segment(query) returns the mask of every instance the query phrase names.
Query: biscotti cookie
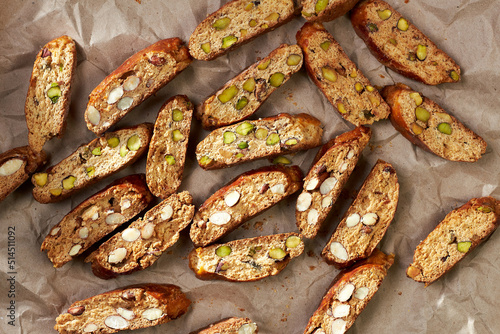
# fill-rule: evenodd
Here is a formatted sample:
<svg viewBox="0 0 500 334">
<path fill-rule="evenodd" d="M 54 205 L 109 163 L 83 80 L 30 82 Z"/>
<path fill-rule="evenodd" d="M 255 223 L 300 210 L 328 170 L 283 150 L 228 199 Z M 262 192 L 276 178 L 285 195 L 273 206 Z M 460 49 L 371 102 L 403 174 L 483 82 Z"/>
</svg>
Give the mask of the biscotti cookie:
<svg viewBox="0 0 500 334">
<path fill-rule="evenodd" d="M 189 333 L 192 334 L 253 334 L 258 333 L 258 329 L 257 324 L 248 318 L 241 318 L 233 317 L 218 322 L 210 325 L 208 327 Z"/>
<path fill-rule="evenodd" d="M 199 279 L 218 279 L 232 281 L 253 281 L 257 280 L 280 273 L 288 264 L 292 259 L 302 254 L 304 250 L 304 244 L 299 235 L 295 233 L 286 233 L 231 241 L 224 244 L 217 244 L 202 248 L 197 248 L 192 250 L 189 255 L 189 265 Z"/>
<path fill-rule="evenodd" d="M 92 263 L 92 272 L 98 277 L 105 279 L 110 279 L 122 274 L 129 274 L 135 271 L 142 270 L 152 265 L 166 250 L 177 242 L 180 232 L 191 223 L 195 210 L 192 197 L 188 192 L 184 192 L 172 195 L 148 211 L 143 217 L 131 223 L 128 227 L 105 242 L 84 261 Z"/>
<path fill-rule="evenodd" d="M 262 104 L 270 95 L 274 91 L 283 84 L 295 73 L 302 67 L 302 50 L 296 45 L 290 45 L 284 44 L 273 51 L 266 57 L 248 68 L 227 83 L 214 94 L 206 99 L 196 110 L 196 115 L 205 129 L 212 129 L 231 124 L 245 119 L 255 113 Z"/>
<path fill-rule="evenodd" d="M 125 177 L 115 181 L 105 188 L 82 202 L 72 210 L 57 224 L 51 230 L 41 245 L 41 251 L 46 251 L 49 259 L 57 269 L 83 253 L 93 245 L 104 237 L 148 207 L 154 198 L 146 186 L 144 173 Z"/>
<path fill-rule="evenodd" d="M 374 250 L 385 234 L 395 215 L 399 197 L 399 184 L 395 169 L 388 163 L 379 159 L 365 180 L 354 201 L 349 208 L 322 252 L 323 258 L 329 263 L 334 265 L 338 268 L 344 268 L 349 266 L 353 263 L 368 257 Z"/>
<path fill-rule="evenodd" d="M 351 12 L 351 22 L 357 35 L 364 41 L 373 55 L 384 65 L 405 76 L 429 85 L 435 85 L 450 82 L 459 82 L 461 73 L 460 68 L 453 59 L 440 49 L 422 32 L 387 3 L 380 0 L 365 0 L 358 3 Z"/>
<path fill-rule="evenodd" d="M 357 67 L 355 63 L 350 60 L 341 47 L 328 32 L 321 23 L 306 23 L 297 34 L 296 39 L 303 51 L 305 66 L 310 77 L 340 114 L 346 120 L 357 126 L 367 124 L 371 124 L 376 121 L 387 118 L 390 112 L 389 107 L 369 81 Z"/>
<path fill-rule="evenodd" d="M 29 132 L 28 136 L 29 144 L 34 151 L 39 152 L 47 141 L 56 136 L 62 137 L 65 125 L 65 120 L 69 109 L 71 97 L 71 88 L 77 63 L 76 58 L 76 48 L 75 43 L 69 36 L 62 36 L 47 43 L 38 53 L 34 64 L 27 95 L 25 106 L 25 116 Z"/>
<path fill-rule="evenodd" d="M 306 328 L 303 334 L 343 334 L 350 328 L 376 292 L 387 274 L 387 270 L 390 268 L 394 261 L 394 255 L 387 255 L 377 249 L 370 257 L 352 268 L 341 272 L 335 279 L 331 287 L 323 298 L 318 308 L 310 319 Z"/>
<path fill-rule="evenodd" d="M 146 176 L 148 185 L 152 193 L 156 196 L 162 198 L 166 198 L 171 194 L 175 193 L 181 184 L 193 112 L 193 105 L 186 96 L 180 95 L 171 98 L 161 107 L 156 120 L 152 137 L 148 152 L 146 171 Z"/>
<path fill-rule="evenodd" d="M 423 282 L 426 286 L 434 282 L 446 273 L 476 247 L 490 236 L 496 229 L 500 223 L 500 202 L 494 198 L 490 197 L 485 197 L 481 198 L 474 198 L 459 208 L 450 212 L 446 216 L 438 225 L 417 247 L 413 257 L 413 261 L 409 266 L 407 270 L 407 276 L 418 282 Z"/>
<path fill-rule="evenodd" d="M 133 55 L 109 75 L 91 92 L 85 115 L 85 120 L 88 128 L 96 134 L 100 135 L 123 117 L 130 111 L 169 82 L 189 65 L 192 61 L 187 48 L 179 38 L 172 38 L 159 41 Z"/>
<path fill-rule="evenodd" d="M 57 316 L 55 328 L 61 334 L 100 333 L 104 334 L 113 333 L 123 330 L 132 330 L 154 326 L 174 320 L 187 312 L 191 302 L 185 295 L 178 286 L 167 284 L 149 284 L 133 285 L 104 293 L 74 303 L 68 308 L 67 313 Z"/>
<path fill-rule="evenodd" d="M 31 181 L 35 186 L 33 190 L 33 196 L 39 203 L 48 203 L 60 201 L 68 197 L 77 191 L 115 173 L 136 161 L 147 149 L 151 136 L 152 124 L 145 123 L 136 126 L 111 132 L 93 140 L 87 144 L 81 145 L 77 150 L 57 164 L 40 173 L 34 174 Z"/>
<path fill-rule="evenodd" d="M 401 134 L 411 142 L 428 151 L 450 161 L 458 161 L 475 162 L 485 153 L 487 145 L 485 141 L 479 136 L 469 129 L 453 116 L 449 114 L 433 101 L 412 90 L 411 88 L 403 84 L 398 84 L 391 86 L 387 86 L 382 90 L 382 94 L 390 106 L 392 111 L 390 118 L 393 125 Z"/>
<path fill-rule="evenodd" d="M 310 170 L 304 181 L 304 189 L 297 199 L 296 210 L 296 222 L 301 234 L 307 238 L 314 238 L 318 232 L 323 221 L 324 221 L 357 163 L 362 152 L 368 143 L 371 136 L 371 130 L 366 127 L 362 126 L 350 131 L 342 134 L 326 143 L 317 154 Z"/>
<path fill-rule="evenodd" d="M 190 236 L 195 246 L 205 246 L 212 243 L 226 235 L 248 220 L 299 190 L 302 186 L 302 173 L 298 166 L 287 167 L 279 165 L 267 166 L 244 173 L 210 196 L 198 210 L 191 226 Z"/>
<path fill-rule="evenodd" d="M 360 0 L 302 0 L 302 15 L 306 20 L 311 21 L 319 21 L 324 22 L 333 20 L 345 14 L 354 7 L 354 5 Z"/>
<path fill-rule="evenodd" d="M 197 145 L 196 154 L 199 165 L 205 170 L 223 168 L 262 158 L 266 158 L 307 149 L 320 145 L 323 131 L 320 121 L 314 117 L 307 114 L 290 115 L 285 113 L 257 120 L 246 121 L 217 129 L 213 131 Z"/>
<path fill-rule="evenodd" d="M 211 60 L 232 50 L 258 36 L 274 29 L 292 19 L 295 14 L 294 0 L 261 0 L 257 1 L 241 0 L 234 0 L 229 2 L 218 10 L 211 14 L 198 25 L 192 34 L 189 41 L 189 51 L 194 58 L 200 60 Z"/>
<path fill-rule="evenodd" d="M 44 151 L 33 151 L 30 146 L 24 146 L 22 147 L 15 148 L 0 154 L 0 202 L 4 199 L 12 192 L 25 182 L 30 176 L 30 175 L 43 166 L 46 162 L 46 155 Z"/>
</svg>

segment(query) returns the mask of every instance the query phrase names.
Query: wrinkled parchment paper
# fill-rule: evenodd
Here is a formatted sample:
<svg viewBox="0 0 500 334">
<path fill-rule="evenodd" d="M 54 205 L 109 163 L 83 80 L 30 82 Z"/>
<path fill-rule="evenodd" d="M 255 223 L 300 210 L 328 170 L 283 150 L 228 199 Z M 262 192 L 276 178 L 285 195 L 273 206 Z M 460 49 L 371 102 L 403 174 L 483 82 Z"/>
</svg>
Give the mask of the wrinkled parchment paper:
<svg viewBox="0 0 500 334">
<path fill-rule="evenodd" d="M 493 234 L 490 240 L 475 250 L 442 279 L 427 288 L 407 278 L 404 273 L 416 246 L 448 212 L 475 197 L 492 195 L 499 199 L 500 121 L 498 90 L 500 82 L 500 39 L 497 35 L 500 7 L 496 0 L 393 0 L 389 3 L 413 22 L 461 65 L 463 73 L 462 82 L 431 87 L 407 79 L 385 68 L 377 62 L 354 32 L 347 15 L 325 25 L 375 86 L 404 82 L 434 100 L 484 138 L 488 144 L 487 153 L 476 164 L 449 162 L 413 146 L 392 128 L 389 120 L 373 124 L 373 137 L 337 204 L 317 238 L 307 241 L 305 254 L 295 260 L 279 275 L 248 284 L 198 280 L 188 268 L 187 254 L 193 247 L 186 230 L 178 242 L 151 267 L 141 272 L 107 281 L 92 276 L 90 266 L 79 259 L 55 270 L 44 253 L 38 249 L 51 227 L 80 202 L 117 178 L 145 171 L 145 159 L 58 204 L 40 204 L 33 200 L 29 182 L 0 202 L 0 333 L 54 333 L 55 318 L 73 302 L 119 287 L 142 282 L 171 283 L 179 285 L 193 302 L 190 311 L 178 320 L 154 328 L 142 329 L 140 333 L 186 333 L 229 316 L 249 317 L 258 323 L 261 333 L 301 333 L 338 271 L 324 262 L 319 254 L 377 158 L 393 163 L 398 173 L 401 189 L 399 205 L 395 218 L 380 246 L 383 251 L 396 253 L 396 260 L 381 288 L 355 323 L 349 333 L 499 333 L 500 292 L 497 283 L 500 278 L 500 233 Z M 178 36 L 187 42 L 192 31 L 205 16 L 219 8 L 224 1 L 143 0 L 142 5 L 132 0 L 108 1 L 3 1 L 0 15 L 0 151 L 27 144 L 27 131 L 23 109 L 34 57 L 46 42 L 65 33 L 77 41 L 78 64 L 66 132 L 62 139 L 54 139 L 45 146 L 53 165 L 95 136 L 86 128 L 83 117 L 88 95 L 102 79 L 132 54 L 160 39 Z M 118 127 L 155 120 L 160 107 L 167 98 L 177 94 L 186 94 L 196 104 L 242 70 L 283 43 L 295 43 L 295 34 L 305 21 L 298 18 L 227 55 L 210 62 L 196 61 L 169 84 L 119 122 Z M 256 118 L 284 112 L 295 113 L 306 112 L 318 117 L 325 126 L 324 141 L 353 128 L 338 115 L 302 69 L 266 101 Z M 229 180 L 242 172 L 268 164 L 267 159 L 223 170 L 204 171 L 197 166 L 194 154 L 195 145 L 208 134 L 195 121 L 190 139 L 188 156 L 181 189 L 192 192 L 197 206 Z M 225 240 L 295 231 L 294 196 L 233 231 Z M 317 149 L 288 156 L 306 173 Z M 15 229 L 15 262 L 13 270 L 8 267 L 8 231 Z M 15 302 L 15 326 L 8 325 L 9 319 L 11 301 Z M 15 298 L 10 293 L 12 275 L 15 279 Z"/>
</svg>

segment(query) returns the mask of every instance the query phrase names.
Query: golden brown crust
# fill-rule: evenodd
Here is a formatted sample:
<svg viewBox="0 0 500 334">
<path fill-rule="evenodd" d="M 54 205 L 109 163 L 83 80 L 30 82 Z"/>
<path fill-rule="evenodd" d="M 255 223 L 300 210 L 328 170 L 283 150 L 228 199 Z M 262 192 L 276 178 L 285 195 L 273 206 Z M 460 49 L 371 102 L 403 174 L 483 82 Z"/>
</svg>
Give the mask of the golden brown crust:
<svg viewBox="0 0 500 334">
<path fill-rule="evenodd" d="M 434 282 L 445 274 L 450 270 L 469 253 L 485 240 L 497 229 L 500 224 L 500 202 L 492 197 L 484 197 L 480 198 L 474 198 L 460 207 L 450 212 L 446 216 L 436 227 L 417 247 L 413 257 L 413 261 L 409 266 L 407 270 L 407 276 L 418 282 L 422 282 L 427 286 Z"/>
<path fill-rule="evenodd" d="M 257 325 L 248 318 L 243 318 L 231 317 L 217 322 L 209 325 L 205 327 L 192 332 L 189 334 L 239 334 L 239 328 L 245 325 L 250 328 L 255 330 L 252 332 L 243 332 L 246 334 L 254 334 L 258 333 Z"/>
<path fill-rule="evenodd" d="M 369 124 L 387 118 L 390 112 L 389 108 L 378 92 L 364 75 L 348 57 L 340 45 L 324 27 L 321 23 L 313 23 L 307 22 L 296 34 L 297 42 L 303 50 L 305 67 L 311 79 L 318 87 L 342 117 L 356 126 Z"/>
<path fill-rule="evenodd" d="M 328 5 L 322 10 L 316 12 L 316 6 L 317 0 L 303 0 L 302 3 L 302 16 L 307 20 L 313 22 L 317 21 L 320 22 L 324 22 L 333 20 L 345 14 L 354 7 L 359 0 L 333 0 L 329 1 Z"/>
<path fill-rule="evenodd" d="M 182 40 L 178 38 L 172 38 L 159 41 L 136 53 L 129 58 L 121 65 L 111 73 L 93 90 L 89 96 L 89 100 L 85 114 L 85 120 L 88 128 L 96 134 L 100 135 L 123 117 L 130 111 L 150 96 L 155 93 L 189 65 L 192 61 L 187 48 Z M 131 91 L 126 91 L 122 97 L 135 97 L 134 90 L 139 89 L 143 91 L 139 98 L 134 98 L 130 106 L 123 110 L 118 108 L 116 102 L 111 105 L 107 103 L 108 96 L 110 91 L 121 86 L 125 79 L 135 74 L 138 75 L 140 80 L 139 86 Z M 95 108 L 100 115 L 98 122 L 91 122 L 90 109 Z M 137 73 L 147 69 L 138 67 L 141 62 L 145 62 L 143 66 L 152 66 L 146 73 L 138 74 Z M 149 71 L 154 74 L 148 74 Z M 162 66 L 170 66 L 165 68 Z"/>
<path fill-rule="evenodd" d="M 45 142 L 56 136 L 62 137 L 66 123 L 66 117 L 69 109 L 71 98 L 71 88 L 73 81 L 77 63 L 75 42 L 68 36 L 64 35 L 51 41 L 44 46 L 38 53 L 35 60 L 31 77 L 25 105 L 25 112 L 26 120 L 29 132 L 28 135 L 29 143 L 33 150 L 38 152 L 42 150 Z M 54 95 L 55 102 L 48 96 L 48 92 L 51 88 L 54 83 L 60 90 L 60 96 Z"/>
<path fill-rule="evenodd" d="M 453 116 L 449 114 L 433 101 L 412 90 L 409 86 L 399 83 L 398 84 L 384 87 L 382 94 L 391 108 L 391 113 L 390 120 L 394 127 L 407 139 L 412 143 L 447 160 L 455 161 L 476 162 L 486 151 L 487 144 L 481 137 L 469 129 Z M 417 108 L 424 108 L 429 114 L 429 119 L 423 122 L 417 118 L 416 113 Z M 438 127 L 443 122 L 450 124 L 450 134 L 443 134 Z M 422 100 L 418 105 L 411 96 L 415 94 Z"/>
<path fill-rule="evenodd" d="M 30 176 L 33 173 L 46 164 L 46 155 L 43 150 L 38 152 L 33 151 L 30 146 L 25 146 L 21 147 L 15 148 L 0 154 L 0 178 L 0 202 L 27 180 Z M 16 171 L 4 171 L 3 169 L 4 164 L 13 159 L 23 161 Z"/>
<path fill-rule="evenodd" d="M 358 36 L 363 39 L 371 53 L 384 65 L 409 78 L 431 85 L 460 81 L 460 68 L 451 57 L 437 47 L 432 41 L 410 22 L 405 19 L 387 3 L 381 0 L 365 0 L 358 3 L 351 11 L 351 23 Z M 377 11 L 390 10 L 390 17 L 382 20 Z M 398 22 L 402 17 L 405 21 L 405 30 L 398 29 Z M 417 52 L 419 44 L 426 48 L 419 58 Z"/>
</svg>

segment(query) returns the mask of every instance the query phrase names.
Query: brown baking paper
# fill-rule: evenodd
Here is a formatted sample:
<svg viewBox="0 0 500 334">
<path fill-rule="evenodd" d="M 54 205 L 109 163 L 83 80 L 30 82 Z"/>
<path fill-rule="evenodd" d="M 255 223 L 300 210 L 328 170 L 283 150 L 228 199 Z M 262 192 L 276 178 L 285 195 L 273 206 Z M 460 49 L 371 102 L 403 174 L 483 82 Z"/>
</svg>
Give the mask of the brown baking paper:
<svg viewBox="0 0 500 334">
<path fill-rule="evenodd" d="M 290 263 L 280 275 L 249 283 L 237 283 L 198 280 L 188 267 L 187 254 L 193 247 L 186 230 L 178 242 L 152 266 L 144 271 L 106 281 L 95 277 L 80 257 L 56 270 L 39 247 L 51 227 L 80 202 L 117 178 L 130 174 L 145 172 L 145 159 L 60 203 L 40 204 L 33 200 L 29 181 L 0 203 L 0 333 L 54 333 L 55 318 L 74 302 L 118 287 L 145 282 L 178 284 L 193 302 L 189 312 L 179 319 L 155 328 L 142 329 L 140 333 L 186 333 L 229 316 L 249 317 L 258 324 L 261 333 L 301 333 L 338 271 L 324 262 L 319 255 L 362 182 L 378 158 L 392 163 L 397 171 L 401 188 L 399 206 L 394 220 L 380 246 L 383 251 L 395 253 L 396 260 L 379 291 L 356 321 L 349 333 L 499 333 L 500 290 L 497 283 L 500 278 L 500 236 L 499 231 L 470 254 L 442 279 L 427 288 L 407 278 L 404 273 L 416 246 L 448 212 L 474 197 L 493 196 L 499 199 L 500 121 L 498 90 L 500 79 L 500 39 L 497 35 L 500 7 L 495 0 L 474 1 L 470 0 L 393 0 L 389 3 L 415 24 L 461 65 L 463 73 L 462 82 L 430 87 L 405 78 L 379 64 L 355 34 L 347 16 L 324 24 L 375 86 L 402 82 L 434 100 L 484 138 L 488 144 L 487 153 L 476 163 L 449 162 L 410 144 L 385 120 L 372 125 L 373 137 L 345 189 L 319 234 L 314 240 L 307 240 L 304 254 Z M 132 0 L 110 1 L 39 1 L 3 1 L 0 18 L 0 151 L 27 144 L 27 131 L 23 109 L 33 62 L 39 49 L 53 38 L 66 34 L 77 41 L 78 64 L 65 136 L 45 145 L 53 165 L 95 136 L 85 126 L 83 115 L 89 93 L 108 74 L 132 54 L 161 39 L 177 36 L 187 42 L 196 25 L 225 1 L 142 0 L 142 4 Z M 185 94 L 196 104 L 245 68 L 283 43 L 295 43 L 295 34 L 305 21 L 300 17 L 212 62 L 196 61 L 169 84 L 119 122 L 117 127 L 153 121 L 165 99 L 177 94 Z M 262 117 L 284 112 L 295 114 L 305 112 L 316 116 L 324 125 L 324 142 L 354 127 L 341 118 L 302 69 L 267 100 L 255 117 Z M 181 190 L 190 190 L 198 207 L 210 195 L 238 174 L 268 164 L 266 159 L 223 170 L 205 171 L 197 166 L 194 152 L 196 144 L 208 134 L 194 120 Z M 297 230 L 294 217 L 295 195 L 243 225 L 223 240 L 228 240 Z M 288 157 L 307 173 L 317 148 Z M 9 231 L 16 232 L 8 246 Z"/>
</svg>

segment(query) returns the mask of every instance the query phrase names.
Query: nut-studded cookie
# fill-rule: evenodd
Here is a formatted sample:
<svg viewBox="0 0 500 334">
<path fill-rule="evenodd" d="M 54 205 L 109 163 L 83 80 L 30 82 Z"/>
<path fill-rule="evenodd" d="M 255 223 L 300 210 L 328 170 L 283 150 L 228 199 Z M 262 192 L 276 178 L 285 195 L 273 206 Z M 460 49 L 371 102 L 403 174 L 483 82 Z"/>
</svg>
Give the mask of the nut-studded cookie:
<svg viewBox="0 0 500 334">
<path fill-rule="evenodd" d="M 475 162 L 485 153 L 487 145 L 483 139 L 468 128 L 453 116 L 449 114 L 435 102 L 415 91 L 403 84 L 397 84 L 392 86 L 387 86 L 382 90 L 382 94 L 390 106 L 392 110 L 390 118 L 392 124 L 401 134 L 411 142 L 428 151 L 450 161 L 456 161 Z"/>
<path fill-rule="evenodd" d="M 210 325 L 205 328 L 189 333 L 191 334 L 254 334 L 258 332 L 257 324 L 248 318 L 242 318 L 232 317 L 227 319 L 226 319 Z"/>
<path fill-rule="evenodd" d="M 371 130 L 367 127 L 362 126 L 350 131 L 342 134 L 326 143 L 318 152 L 304 181 L 304 189 L 297 199 L 296 208 L 296 222 L 301 234 L 308 238 L 314 238 L 318 232 L 323 222 L 326 218 L 357 163 L 362 152 L 368 143 L 371 136 Z"/>
<path fill-rule="evenodd" d="M 168 83 L 189 65 L 192 61 L 187 48 L 179 38 L 172 38 L 159 41 L 133 55 L 109 75 L 91 92 L 85 114 L 85 121 L 89 129 L 97 135 L 100 135 L 116 123 L 129 112 Z"/>
<path fill-rule="evenodd" d="M 354 201 L 349 208 L 322 252 L 322 256 L 328 263 L 333 264 L 338 268 L 344 268 L 349 266 L 353 263 L 368 257 L 374 250 L 383 237 L 394 217 L 399 199 L 399 184 L 395 169 L 388 163 L 379 159 L 365 180 Z"/>
<path fill-rule="evenodd" d="M 214 94 L 209 97 L 200 105 L 196 108 L 196 117 L 201 120 L 202 124 L 205 129 L 212 129 L 242 121 L 252 115 L 276 89 L 282 85 L 295 73 L 302 67 L 302 50 L 296 45 L 291 45 L 283 44 L 272 52 L 266 57 L 260 61 L 252 65 L 234 78 L 229 81 Z"/>
<path fill-rule="evenodd" d="M 440 49 L 422 32 L 406 18 L 384 1 L 380 0 L 365 0 L 358 3 L 351 11 L 351 23 L 356 33 L 367 45 L 371 53 L 384 65 L 405 76 L 429 85 L 435 85 L 443 83 L 451 83 L 460 81 L 461 72 L 460 68 L 450 56 Z"/>
<path fill-rule="evenodd" d="M 333 20 L 345 14 L 354 7 L 354 5 L 360 0 L 302 0 L 302 15 L 306 20 L 311 21 L 318 21 L 322 22 L 329 21 Z"/>
</svg>

